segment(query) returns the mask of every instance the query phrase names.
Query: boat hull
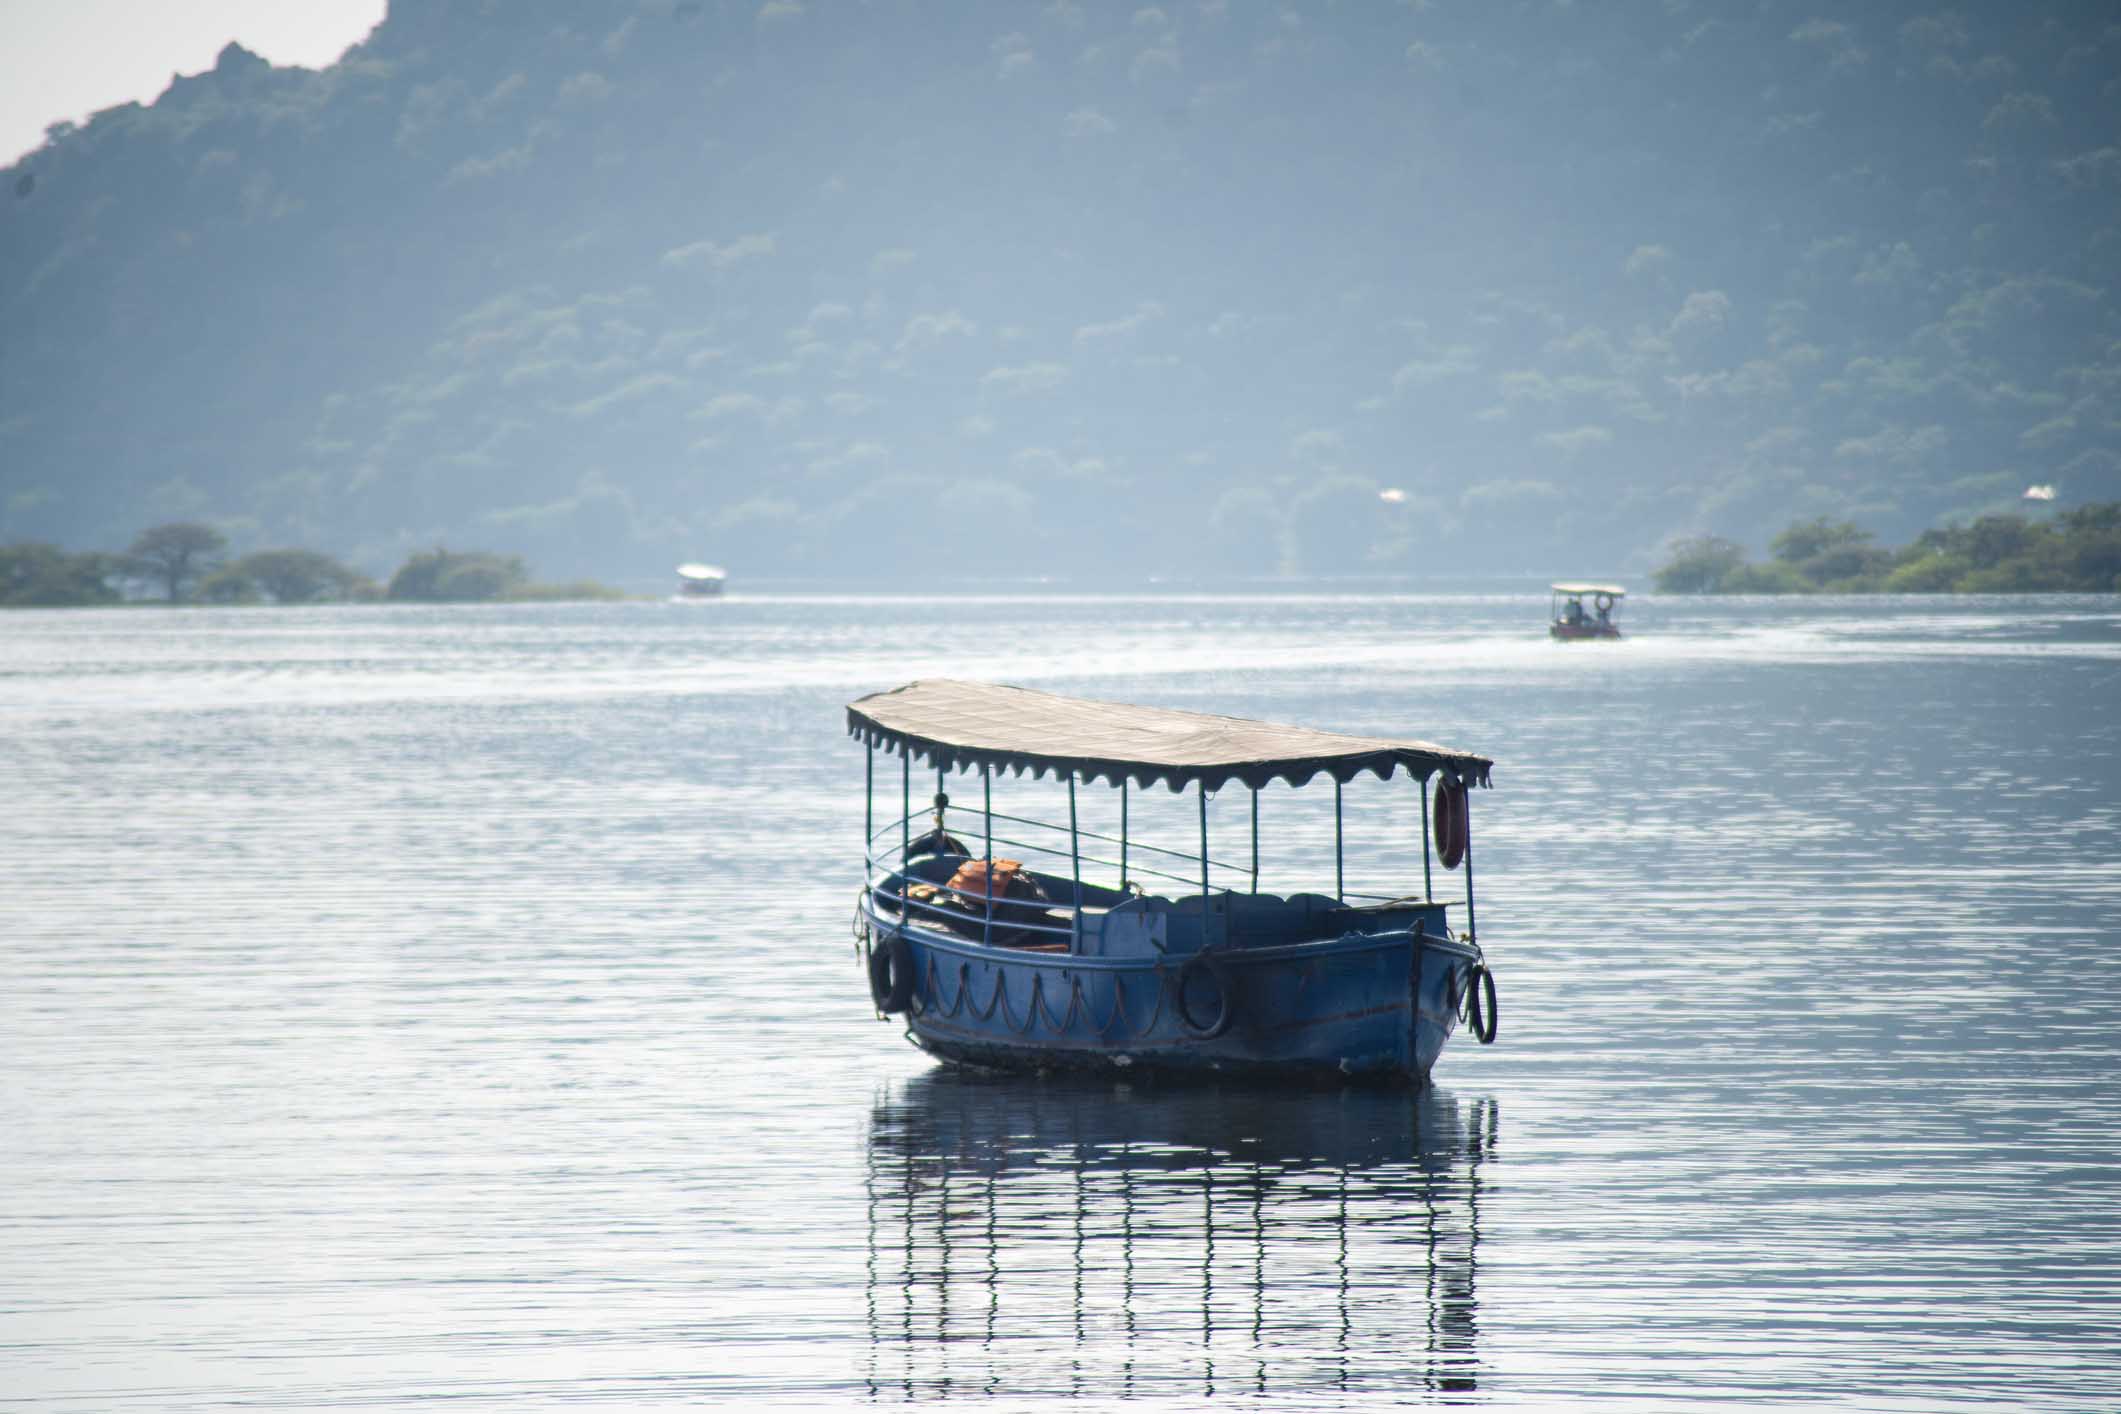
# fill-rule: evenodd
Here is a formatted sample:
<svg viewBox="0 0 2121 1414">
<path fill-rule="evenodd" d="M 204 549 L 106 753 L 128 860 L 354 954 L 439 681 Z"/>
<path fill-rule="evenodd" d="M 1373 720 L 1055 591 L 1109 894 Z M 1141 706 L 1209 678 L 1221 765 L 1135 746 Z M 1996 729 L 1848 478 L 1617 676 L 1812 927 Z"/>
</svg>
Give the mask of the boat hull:
<svg viewBox="0 0 2121 1414">
<path fill-rule="evenodd" d="M 1555 622 L 1550 625 L 1550 634 L 1554 639 L 1567 641 L 1599 639 L 1620 639 L 1621 633 L 1617 626 L 1609 624 L 1600 625 L 1595 623 L 1571 624 L 1564 622 Z"/>
<path fill-rule="evenodd" d="M 1258 1078 L 1337 1080 L 1354 1077 L 1417 1081 L 1426 1077 L 1458 1024 L 1461 997 L 1480 952 L 1470 943 L 1401 930 L 1261 948 L 1224 947 L 1204 956 L 1119 959 L 1021 951 L 969 942 L 872 916 L 874 946 L 903 936 L 914 981 L 905 1015 L 909 1040 L 951 1063 L 998 1069 L 1179 1072 Z"/>
</svg>

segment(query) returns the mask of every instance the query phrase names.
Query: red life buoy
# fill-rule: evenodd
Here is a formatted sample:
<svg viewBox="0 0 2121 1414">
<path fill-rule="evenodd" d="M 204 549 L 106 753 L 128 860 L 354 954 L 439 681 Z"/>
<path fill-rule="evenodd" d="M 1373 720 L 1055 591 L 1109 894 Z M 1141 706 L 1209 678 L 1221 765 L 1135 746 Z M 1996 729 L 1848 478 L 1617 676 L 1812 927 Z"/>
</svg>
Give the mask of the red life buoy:
<svg viewBox="0 0 2121 1414">
<path fill-rule="evenodd" d="M 1446 869 L 1456 869 L 1464 858 L 1469 831 L 1469 815 L 1466 789 L 1462 783 L 1446 778 L 1439 782 L 1432 811 L 1434 839 L 1438 858 Z"/>
</svg>

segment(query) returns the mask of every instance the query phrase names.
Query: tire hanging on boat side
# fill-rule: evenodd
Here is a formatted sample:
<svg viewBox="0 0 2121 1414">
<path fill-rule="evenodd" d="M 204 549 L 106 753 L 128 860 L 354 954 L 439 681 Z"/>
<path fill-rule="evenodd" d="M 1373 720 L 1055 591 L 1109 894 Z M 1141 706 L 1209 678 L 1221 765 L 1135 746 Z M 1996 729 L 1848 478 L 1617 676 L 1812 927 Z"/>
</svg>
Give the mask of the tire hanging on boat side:
<svg viewBox="0 0 2121 1414">
<path fill-rule="evenodd" d="M 1483 965 L 1476 964 L 1469 970 L 1464 994 L 1465 1014 L 1468 1027 L 1481 1045 L 1492 1044 L 1497 1034 L 1498 1016 L 1497 993 L 1492 973 Z"/>
<path fill-rule="evenodd" d="M 914 961 L 910 945 L 902 935 L 895 934 L 870 949 L 868 971 L 873 1000 L 878 1011 L 887 1014 L 905 1012 L 910 1004 L 914 983 Z"/>
<path fill-rule="evenodd" d="M 1434 841 L 1439 862 L 1447 869 L 1455 870 L 1464 859 L 1469 831 L 1469 813 L 1466 787 L 1460 782 L 1445 776 L 1438 784 L 1432 808 Z"/>
<path fill-rule="evenodd" d="M 1224 1035 L 1235 1022 L 1237 1009 L 1229 970 L 1220 960 L 1207 953 L 1197 953 L 1180 968 L 1175 980 L 1175 1009 L 1186 1030 L 1196 1039 L 1211 1040 Z M 1203 973 L 1213 981 L 1217 994 L 1217 1011 L 1205 1025 L 1198 1017 L 1189 1001 L 1189 985 Z"/>
</svg>

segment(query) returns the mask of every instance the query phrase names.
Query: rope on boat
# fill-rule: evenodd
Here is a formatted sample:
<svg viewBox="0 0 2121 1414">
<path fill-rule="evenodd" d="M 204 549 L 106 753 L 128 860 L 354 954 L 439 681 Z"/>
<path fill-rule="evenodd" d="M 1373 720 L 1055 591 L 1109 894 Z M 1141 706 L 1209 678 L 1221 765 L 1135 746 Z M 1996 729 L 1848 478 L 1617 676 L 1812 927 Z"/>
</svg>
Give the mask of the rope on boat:
<svg viewBox="0 0 2121 1414">
<path fill-rule="evenodd" d="M 1163 1016 L 1171 978 L 1160 966 L 1157 970 L 1156 1004 L 1146 1024 L 1138 1029 L 1132 1025 L 1124 979 L 1113 977 L 1114 1002 L 1106 1019 L 1096 1023 L 1079 976 L 1070 974 L 1068 1006 L 1057 1016 L 1045 993 L 1043 972 L 1034 972 L 1029 1008 L 1021 1025 L 1009 1005 L 1007 971 L 997 970 L 994 990 L 984 1008 L 967 1004 L 973 988 L 969 962 L 958 963 L 955 994 L 945 1002 L 946 988 L 934 954 L 929 955 L 922 984 L 910 1000 L 911 1015 L 951 1021 L 962 1013 L 983 1024 L 1000 1012 L 1005 1025 L 1014 1034 L 1023 1035 L 1039 1024 L 1057 1035 L 1066 1034 L 1079 1018 L 1091 1023 L 1100 1038 L 1109 1038 L 1125 1021 L 1127 1033 L 1150 1035 Z"/>
<path fill-rule="evenodd" d="M 1125 1014 L 1125 999 L 1123 979 L 1115 975 L 1113 979 L 1114 995 L 1114 1005 L 1112 1013 L 1102 1025 L 1095 1028 L 1101 1038 L 1106 1036 Z"/>
<path fill-rule="evenodd" d="M 1038 980 L 1035 976 L 1032 1000 L 1034 1010 L 1027 1012 L 1024 1024 L 1020 1027 L 1014 1021 L 1009 1010 L 1006 991 L 1007 974 L 1005 970 L 997 969 L 995 1004 L 999 1007 L 1004 1026 L 1016 1035 L 1026 1034 L 1037 1019 L 1035 1008 L 1039 997 Z"/>
<path fill-rule="evenodd" d="M 1053 1022 L 1050 1009 L 1044 1006 L 1042 999 L 1043 973 L 1034 973 L 1034 984 L 1032 998 L 1034 1019 L 1043 1016 L 1052 1027 L 1056 1034 L 1064 1034 L 1076 1016 L 1080 997 L 1079 982 L 1071 978 L 1071 993 L 1067 1013 L 1057 1022 Z"/>
<path fill-rule="evenodd" d="M 1081 1018 L 1104 1040 L 1154 1036 L 1188 970 L 1208 970 L 1223 996 L 1215 1024 L 1203 1029 L 1185 1014 L 1181 995 L 1176 1016 L 1194 1036 L 1220 1035 L 1235 1018 L 1237 1002 L 1225 968 L 1218 959 L 1191 958 L 1175 973 L 1160 962 L 1153 967 L 1156 982 L 1154 1004 L 1146 1022 L 1135 1023 L 1124 977 L 1112 976 L 1113 1000 L 1109 1014 L 1100 1022 L 1094 1017 L 1080 976 L 1070 972 L 1067 1007 L 1058 1014 L 1046 994 L 1044 969 L 1034 969 L 1031 993 L 1021 1021 L 1010 1004 L 1008 964 L 997 965 L 994 988 L 984 1007 L 972 1000 L 974 985 L 968 960 L 958 962 L 954 997 L 948 994 L 935 953 L 929 950 L 917 985 L 910 988 L 904 1009 L 910 1016 L 952 1020 L 962 1014 L 983 1025 L 999 1014 L 1009 1032 L 1022 1037 L 1037 1027 L 1064 1036 Z M 1483 1034 L 1471 1013 L 1478 1010 L 1492 1036 L 1493 1007 L 1483 1008 L 1469 995 L 1486 969 L 1477 964 L 1462 973 L 1456 970 L 1447 975 L 1446 1008 Z M 882 930 L 859 902 L 851 930 L 859 951 L 874 963 Z M 1300 971 L 1299 989 L 1305 988 L 1312 979 L 1307 969 Z M 891 933 L 888 942 L 903 942 L 901 934 Z"/>
<path fill-rule="evenodd" d="M 1004 975 L 997 973 L 995 992 L 990 998 L 984 1011 L 975 1010 L 970 1013 L 975 1020 L 984 1023 L 990 1020 L 998 1009 L 1002 1009 L 1005 1021 L 1007 1016 L 1005 1007 L 1006 997 L 1005 985 L 1006 979 Z"/>
<path fill-rule="evenodd" d="M 1092 1023 L 1100 1039 L 1113 1039 L 1113 1031 L 1126 1022 L 1125 1032 L 1141 1037 L 1153 1036 L 1176 987 L 1183 987 L 1187 970 L 1206 970 L 1216 982 L 1223 1002 L 1213 1025 L 1203 1028 L 1186 1012 L 1182 992 L 1177 997 L 1179 1019 L 1190 1034 L 1208 1039 L 1223 1033 L 1235 1019 L 1236 1001 L 1229 974 L 1219 959 L 1194 956 L 1175 975 L 1159 963 L 1153 968 L 1157 983 L 1154 1008 L 1145 1024 L 1134 1025 L 1122 976 L 1112 976 L 1113 1006 L 1101 1024 L 1091 1014 L 1080 976 L 1070 972 L 1068 1006 L 1057 1018 L 1045 994 L 1043 970 L 1035 969 L 1027 1010 L 1020 1024 L 1009 1005 L 1007 964 L 997 966 L 994 989 L 984 1009 L 967 1003 L 973 988 L 969 961 L 958 962 L 955 995 L 943 1006 L 944 985 L 934 952 L 929 953 L 920 986 L 911 988 L 905 1009 L 911 1016 L 951 1020 L 963 1013 L 984 1025 L 999 1011 L 1005 1027 L 1014 1035 L 1026 1035 L 1041 1024 L 1058 1036 L 1066 1034 L 1079 1017 Z M 1444 1011 L 1465 1024 L 1481 1044 L 1492 1044 L 1497 1033 L 1498 1007 L 1493 973 L 1476 961 L 1463 969 L 1453 968 L 1445 974 Z M 877 932 L 870 917 L 858 906 L 853 929 L 859 953 L 874 953 Z M 1299 969 L 1299 996 L 1312 980 L 1310 968 Z"/>
<path fill-rule="evenodd" d="M 858 960 L 865 960 L 871 943 L 872 929 L 865 901 L 867 888 L 857 891 L 851 931 L 855 944 L 855 954 Z"/>
<path fill-rule="evenodd" d="M 941 1020 L 952 1019 L 966 1009 L 966 999 L 971 987 L 968 962 L 960 962 L 958 969 L 957 994 L 938 1014 L 936 1000 L 942 995 L 941 976 L 934 954 L 930 953 L 925 976 L 924 996 L 917 1015 L 922 1016 L 938 1015 Z M 983 1021 L 993 1014 L 994 1004 L 991 1000 L 986 1013 L 973 1012 L 975 1019 Z"/>
<path fill-rule="evenodd" d="M 1133 1024 L 1125 990 L 1125 979 L 1116 975 L 1112 978 L 1114 996 L 1112 1010 L 1103 1023 L 1096 1025 L 1094 1029 L 1100 1038 L 1109 1038 L 1114 1029 L 1125 1021 L 1127 1033 L 1144 1038 L 1152 1036 L 1162 1015 L 1163 975 L 1160 966 L 1156 971 L 1159 979 L 1157 1005 L 1147 1022 L 1138 1027 Z M 1087 1020 L 1089 1016 L 1086 1002 L 1084 1013 Z M 1080 988 L 1079 978 L 1075 985 Z"/>
<path fill-rule="evenodd" d="M 952 1019 L 963 1009 L 970 983 L 969 974 L 969 963 L 960 962 L 958 970 L 957 994 L 949 1008 L 943 1015 L 943 1019 Z M 931 956 L 930 967 L 930 986 L 936 993 L 940 993 L 940 977 L 936 970 L 934 961 Z"/>
<path fill-rule="evenodd" d="M 1165 1001 L 1170 989 L 1170 976 L 1160 962 L 1155 968 L 1155 974 L 1158 983 L 1155 1008 L 1148 1022 L 1141 1029 L 1140 1035 L 1153 1035 L 1157 1024 L 1163 1017 Z"/>
<path fill-rule="evenodd" d="M 926 960 L 921 986 L 916 987 L 914 997 L 908 1009 L 909 1018 L 925 1017 L 935 1011 L 932 998 L 938 990 L 936 986 L 937 977 L 934 959 L 931 954 Z"/>
</svg>

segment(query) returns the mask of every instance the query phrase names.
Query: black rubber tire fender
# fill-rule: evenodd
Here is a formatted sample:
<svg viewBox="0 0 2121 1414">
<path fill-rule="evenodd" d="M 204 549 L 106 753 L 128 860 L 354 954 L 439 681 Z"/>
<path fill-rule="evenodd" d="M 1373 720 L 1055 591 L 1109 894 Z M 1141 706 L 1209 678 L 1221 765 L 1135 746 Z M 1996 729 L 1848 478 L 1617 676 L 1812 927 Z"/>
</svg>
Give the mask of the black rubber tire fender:
<svg viewBox="0 0 2121 1414">
<path fill-rule="evenodd" d="M 869 981 L 874 1003 L 879 1013 L 894 1014 L 906 1011 L 910 1005 L 915 979 L 911 944 L 901 935 L 895 933 L 871 947 L 868 962 Z"/>
<path fill-rule="evenodd" d="M 1465 998 L 1467 1024 L 1475 1038 L 1483 1045 L 1492 1044 L 1496 1038 L 1498 1023 L 1498 1000 L 1493 974 L 1483 965 L 1475 964 L 1468 975 Z"/>
<path fill-rule="evenodd" d="M 1211 1040 L 1224 1035 L 1236 1021 L 1237 1005 L 1230 969 L 1218 958 L 1209 953 L 1196 953 L 1179 970 L 1174 981 L 1176 1011 L 1182 1024 L 1196 1039 Z M 1205 1024 L 1197 1017 L 1188 997 L 1191 982 L 1204 973 L 1212 979 L 1217 989 L 1219 1005 L 1213 1019 Z"/>
<path fill-rule="evenodd" d="M 945 831 L 931 830 L 913 839 L 904 851 L 904 858 L 909 861 L 925 856 L 938 857 L 969 857 L 969 850 L 960 840 Z"/>
</svg>

